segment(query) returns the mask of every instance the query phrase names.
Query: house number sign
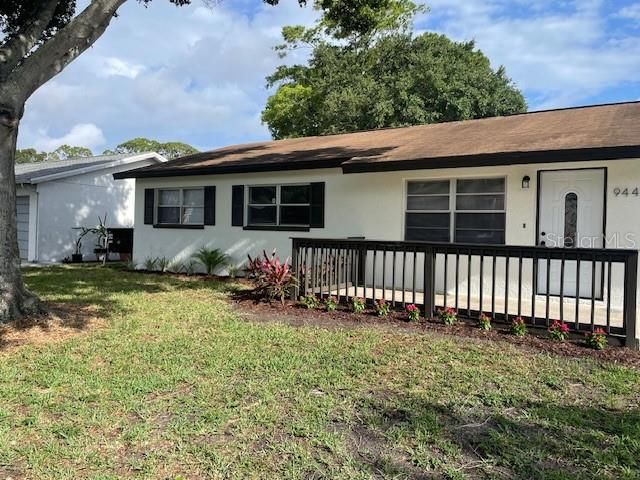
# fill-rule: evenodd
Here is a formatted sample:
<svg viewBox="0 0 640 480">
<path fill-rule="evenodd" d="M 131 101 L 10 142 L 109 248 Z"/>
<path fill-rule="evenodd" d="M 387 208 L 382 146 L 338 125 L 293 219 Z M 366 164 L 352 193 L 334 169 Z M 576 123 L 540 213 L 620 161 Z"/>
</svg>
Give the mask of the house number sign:
<svg viewBox="0 0 640 480">
<path fill-rule="evenodd" d="M 619 197 L 619 196 L 623 196 L 627 197 L 631 195 L 632 196 L 636 196 L 636 197 L 640 196 L 640 187 L 636 187 L 632 188 L 628 187 L 620 188 L 622 187 L 615 187 L 613 190 L 614 196 Z"/>
</svg>

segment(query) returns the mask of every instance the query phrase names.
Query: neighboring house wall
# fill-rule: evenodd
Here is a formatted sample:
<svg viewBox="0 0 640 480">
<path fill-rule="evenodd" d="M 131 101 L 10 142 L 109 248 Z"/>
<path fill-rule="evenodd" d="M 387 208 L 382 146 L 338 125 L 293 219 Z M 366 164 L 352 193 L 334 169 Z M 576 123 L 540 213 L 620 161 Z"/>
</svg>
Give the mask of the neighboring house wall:
<svg viewBox="0 0 640 480">
<path fill-rule="evenodd" d="M 149 165 L 154 162 L 147 160 L 128 165 L 43 183 L 37 185 L 38 207 L 37 242 L 37 260 L 41 262 L 58 262 L 73 253 L 78 232 L 75 228 L 82 226 L 92 227 L 98 225 L 98 216 L 103 217 L 107 213 L 107 226 L 112 227 L 133 227 L 134 215 L 135 180 L 113 181 L 113 173 Z M 89 258 L 94 258 L 93 251 L 97 239 L 88 235 L 83 240 L 82 252 Z"/>
</svg>

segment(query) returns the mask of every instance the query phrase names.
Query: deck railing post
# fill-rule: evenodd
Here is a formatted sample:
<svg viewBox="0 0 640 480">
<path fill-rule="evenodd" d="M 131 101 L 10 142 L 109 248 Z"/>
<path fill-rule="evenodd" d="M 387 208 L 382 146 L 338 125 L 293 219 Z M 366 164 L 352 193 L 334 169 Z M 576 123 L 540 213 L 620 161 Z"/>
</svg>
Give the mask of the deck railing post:
<svg viewBox="0 0 640 480">
<path fill-rule="evenodd" d="M 298 245 L 298 239 L 292 237 L 292 269 L 295 280 L 295 285 L 291 293 L 291 298 L 294 302 L 299 298 L 300 294 L 301 275 L 300 273 L 298 257 L 299 250 Z"/>
<path fill-rule="evenodd" d="M 426 319 L 430 319 L 433 315 L 435 306 L 435 271 L 434 273 L 435 265 L 435 255 L 433 247 L 427 247 L 424 251 L 425 258 L 424 259 L 424 278 L 423 289 L 424 315 Z"/>
<path fill-rule="evenodd" d="M 625 260 L 624 284 L 624 321 L 626 340 L 626 346 L 633 349 L 639 349 L 639 345 L 636 337 L 637 305 L 637 296 L 638 252 L 636 251 Z"/>
</svg>

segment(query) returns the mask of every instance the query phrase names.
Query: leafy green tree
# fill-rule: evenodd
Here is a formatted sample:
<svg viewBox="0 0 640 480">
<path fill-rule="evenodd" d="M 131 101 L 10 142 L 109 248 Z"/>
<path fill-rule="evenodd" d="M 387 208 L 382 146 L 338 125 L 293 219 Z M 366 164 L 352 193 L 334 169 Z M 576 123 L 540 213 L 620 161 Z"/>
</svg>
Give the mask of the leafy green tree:
<svg viewBox="0 0 640 480">
<path fill-rule="evenodd" d="M 161 142 L 141 137 L 137 137 L 117 145 L 114 150 L 106 150 L 104 154 L 140 153 L 153 151 L 159 153 L 169 159 L 171 159 L 199 152 L 198 150 L 190 145 L 180 142 Z"/>
<path fill-rule="evenodd" d="M 346 132 L 496 116 L 526 111 L 526 101 L 507 75 L 503 67 L 492 69 L 489 59 L 471 42 L 455 42 L 442 35 L 428 32 L 414 37 L 407 25 L 406 16 L 416 11 L 405 5 L 396 24 L 386 19 L 385 27 L 367 35 L 352 34 L 349 41 L 336 42 L 318 33 L 318 28 L 286 27 L 283 31 L 285 46 L 280 49 L 284 52 L 305 43 L 314 48 L 307 65 L 280 66 L 267 80 L 269 86 L 278 86 L 277 90 L 267 101 L 262 117 L 275 139 Z M 333 39 L 344 39 L 344 31 Z"/>
<path fill-rule="evenodd" d="M 40 311 L 42 306 L 36 296 L 25 287 L 20 270 L 20 262 L 17 238 L 15 180 L 16 144 L 19 126 L 27 101 L 36 90 L 62 71 L 101 37 L 120 8 L 128 0 L 88 0 L 84 2 L 73 0 L 1 0 L 0 5 L 0 179 L 0 284 L 0 322 L 7 321 Z M 329 17 L 339 25 L 345 14 L 341 12 L 343 0 L 314 0 L 317 8 L 334 11 Z M 168 0 L 179 7 L 189 4 L 192 0 Z M 262 0 L 274 6 L 279 0 Z M 140 4 L 147 5 L 152 0 L 138 0 Z M 382 0 L 359 0 L 373 4 Z M 77 3 L 81 3 L 84 9 L 77 11 Z M 299 0 L 302 5 L 306 0 Z"/>
<path fill-rule="evenodd" d="M 55 161 L 66 160 L 76 158 L 89 157 L 93 156 L 93 152 L 88 147 L 71 146 L 65 144 L 58 147 L 52 152 L 48 154 L 46 159 L 49 161 Z"/>
<path fill-rule="evenodd" d="M 16 150 L 16 163 L 32 163 L 46 161 L 56 161 L 93 156 L 93 152 L 89 149 L 90 148 L 66 145 L 62 145 L 52 152 L 39 152 L 33 148 L 29 148 Z"/>
<path fill-rule="evenodd" d="M 16 156 L 15 160 L 16 164 L 33 163 L 45 161 L 47 156 L 46 152 L 39 152 L 33 148 L 28 148 L 24 149 L 20 149 L 16 150 Z"/>
</svg>

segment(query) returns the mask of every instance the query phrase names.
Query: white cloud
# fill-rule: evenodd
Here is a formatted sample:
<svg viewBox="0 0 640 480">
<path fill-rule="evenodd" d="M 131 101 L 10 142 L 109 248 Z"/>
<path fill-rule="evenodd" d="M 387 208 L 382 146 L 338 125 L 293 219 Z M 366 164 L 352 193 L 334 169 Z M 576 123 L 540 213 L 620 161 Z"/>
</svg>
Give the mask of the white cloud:
<svg viewBox="0 0 640 480">
<path fill-rule="evenodd" d="M 134 64 L 117 57 L 103 58 L 96 72 L 96 75 L 101 76 L 122 76 L 130 79 L 134 79 L 145 70 L 144 65 Z"/>
<path fill-rule="evenodd" d="M 104 145 L 106 141 L 101 129 L 92 123 L 76 124 L 65 134 L 59 137 L 52 137 L 44 130 L 38 132 L 38 138 L 34 140 L 34 145 L 37 149 L 48 152 L 53 150 L 62 145 L 82 146 L 87 147 L 93 150 Z"/>
<path fill-rule="evenodd" d="M 508 73 L 525 92 L 532 108 L 546 108 L 570 105 L 583 102 L 606 89 L 637 81 L 637 73 L 640 69 L 640 37 L 620 34 L 609 27 L 601 0 L 555 2 L 540 0 L 535 3 L 503 0 L 431 0 L 431 13 L 423 19 L 421 26 L 428 29 L 435 28 L 457 40 L 475 40 L 477 46 L 487 54 L 494 65 L 505 65 Z"/>
<path fill-rule="evenodd" d="M 281 62 L 272 46 L 281 42 L 280 31 L 285 24 L 312 24 L 318 14 L 311 8 L 300 8 L 296 0 L 284 0 L 274 7 L 259 2 L 239 0 L 232 2 L 221 2 L 211 8 L 203 7 L 201 1 L 180 9 L 166 1 L 151 2 L 146 9 L 137 2 L 127 2 L 102 38 L 54 80 L 40 89 L 27 104 L 19 138 L 21 147 L 34 145 L 41 137 L 39 132 L 45 131 L 52 137 L 63 137 L 70 126 L 90 121 L 102 128 L 109 147 L 136 136 L 185 141 L 203 149 L 225 144 L 268 138 L 268 132 L 258 119 L 269 93 L 264 80 Z M 302 60 L 307 53 L 298 53 L 288 61 Z"/>
<path fill-rule="evenodd" d="M 626 6 L 619 10 L 617 16 L 627 19 L 634 20 L 640 20 L 640 3 L 637 3 Z"/>
</svg>

